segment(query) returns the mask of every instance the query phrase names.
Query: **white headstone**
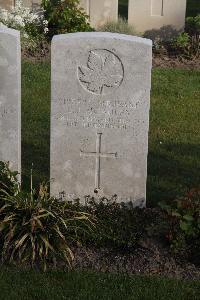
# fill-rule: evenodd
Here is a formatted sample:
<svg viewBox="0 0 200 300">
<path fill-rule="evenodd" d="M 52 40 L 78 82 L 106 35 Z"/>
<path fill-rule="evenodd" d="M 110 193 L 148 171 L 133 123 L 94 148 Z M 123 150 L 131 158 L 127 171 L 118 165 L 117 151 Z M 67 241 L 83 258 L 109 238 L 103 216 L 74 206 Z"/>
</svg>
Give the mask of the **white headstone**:
<svg viewBox="0 0 200 300">
<path fill-rule="evenodd" d="M 0 0 L 0 8 L 6 9 L 10 9 L 14 4 L 14 0 Z"/>
<path fill-rule="evenodd" d="M 80 7 L 84 9 L 87 15 L 91 14 L 90 13 L 90 0 L 80 0 Z"/>
<path fill-rule="evenodd" d="M 97 28 L 100 26 L 104 25 L 106 22 L 111 21 L 117 21 L 118 17 L 118 0 L 91 0 L 93 1 L 87 0 L 81 0 L 80 2 L 80 6 L 85 9 L 85 12 L 89 15 L 90 19 L 90 23 L 92 27 Z"/>
<path fill-rule="evenodd" d="M 150 40 L 125 35 L 97 32 L 99 33 L 79 33 L 54 36 L 52 44 L 52 96 L 51 119 L 51 176 L 53 180 L 51 184 L 51 194 L 57 197 L 65 194 L 68 199 L 81 198 L 86 195 L 96 195 L 109 197 L 116 194 L 119 202 L 127 202 L 131 201 L 138 206 L 145 206 L 146 190 L 147 160 L 150 97 L 152 54 L 152 44 Z"/>
<path fill-rule="evenodd" d="M 183 29 L 185 25 L 186 5 L 186 0 L 138 0 L 140 1 L 133 0 L 129 0 L 128 19 L 129 24 L 134 25 L 136 32 L 143 32 L 162 28 L 164 26 L 170 26 L 175 29 L 179 30 Z"/>
<path fill-rule="evenodd" d="M 21 172 L 21 59 L 20 38 L 20 34 L 18 31 L 10 29 L 4 26 L 0 26 L 0 161 L 9 161 L 12 169 Z"/>
</svg>

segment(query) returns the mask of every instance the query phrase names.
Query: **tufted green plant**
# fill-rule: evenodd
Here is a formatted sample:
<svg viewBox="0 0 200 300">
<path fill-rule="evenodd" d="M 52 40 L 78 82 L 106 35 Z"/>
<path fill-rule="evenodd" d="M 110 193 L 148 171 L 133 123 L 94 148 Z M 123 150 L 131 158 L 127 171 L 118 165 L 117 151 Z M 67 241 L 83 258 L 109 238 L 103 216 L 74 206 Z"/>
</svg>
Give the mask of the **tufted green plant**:
<svg viewBox="0 0 200 300">
<path fill-rule="evenodd" d="M 9 194 L 6 190 L 2 191 L 4 194 L 0 201 L 0 237 L 2 256 L 2 261 L 12 263 L 29 264 L 47 269 L 48 265 L 56 265 L 59 263 L 64 263 L 64 266 L 71 267 L 74 256 L 70 246 L 79 243 L 79 234 L 89 233 L 94 225 L 89 214 L 71 209 L 66 202 L 60 202 L 53 198 L 48 197 L 45 188 L 43 193 L 41 187 L 38 195 L 34 194 L 26 194 L 20 193 L 15 196 Z"/>
<path fill-rule="evenodd" d="M 135 208 L 133 207 L 132 203 L 125 204 L 123 203 L 117 203 L 117 196 L 115 195 L 109 199 L 105 198 L 98 199 L 90 196 L 85 197 L 85 206 L 81 208 L 94 217 L 93 218 L 96 220 L 96 226 L 94 230 L 89 238 L 85 237 L 83 239 L 86 243 L 86 245 L 93 246 L 97 248 L 108 248 L 123 251 L 128 251 L 137 247 L 141 239 L 144 238 L 146 231 L 146 227 L 149 221 L 150 217 L 145 209 Z"/>
<path fill-rule="evenodd" d="M 0 198 L 4 196 L 4 192 L 2 193 L 1 191 L 4 190 L 8 192 L 12 195 L 14 195 L 18 194 L 20 186 L 18 180 L 17 175 L 18 177 L 18 172 L 16 171 L 11 171 L 9 167 L 9 162 L 6 162 L 0 161 L 0 194 Z"/>
</svg>

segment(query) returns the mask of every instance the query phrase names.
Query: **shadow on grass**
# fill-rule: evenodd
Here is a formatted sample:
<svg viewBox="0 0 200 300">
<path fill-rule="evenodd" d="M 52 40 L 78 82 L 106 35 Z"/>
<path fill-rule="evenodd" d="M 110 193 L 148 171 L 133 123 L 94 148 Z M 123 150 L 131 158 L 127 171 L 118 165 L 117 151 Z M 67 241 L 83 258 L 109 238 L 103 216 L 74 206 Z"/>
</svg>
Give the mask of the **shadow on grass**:
<svg viewBox="0 0 200 300">
<path fill-rule="evenodd" d="M 149 149 L 148 162 L 148 169 L 147 192 L 147 206 L 154 206 L 160 201 L 169 201 L 177 197 L 182 195 L 189 189 L 199 186 L 200 182 L 200 163 L 199 161 L 200 145 L 194 144 L 166 144 L 157 149 L 156 147 L 153 151 Z"/>
<path fill-rule="evenodd" d="M 30 191 L 30 175 L 33 162 L 33 186 L 37 187 L 40 182 L 49 181 L 49 172 L 50 164 L 49 160 L 50 152 L 49 147 L 50 149 L 50 65 L 47 63 L 31 63 L 24 61 L 22 65 L 22 186 L 23 190 Z"/>
<path fill-rule="evenodd" d="M 45 145 L 39 144 L 41 145 L 35 145 L 34 142 L 30 143 L 23 143 L 22 146 L 22 188 L 27 191 L 29 191 L 30 187 L 31 169 L 33 169 L 33 187 L 36 188 L 38 187 L 40 183 L 44 182 L 48 182 L 50 178 L 50 145 L 49 140 L 45 140 Z"/>
</svg>

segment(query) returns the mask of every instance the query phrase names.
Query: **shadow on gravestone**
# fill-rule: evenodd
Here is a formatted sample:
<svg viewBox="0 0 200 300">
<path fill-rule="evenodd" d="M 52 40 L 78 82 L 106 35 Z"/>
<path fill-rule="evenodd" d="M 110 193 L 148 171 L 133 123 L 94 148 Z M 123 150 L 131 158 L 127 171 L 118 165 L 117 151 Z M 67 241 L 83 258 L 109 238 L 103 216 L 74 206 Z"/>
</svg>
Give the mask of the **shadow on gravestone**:
<svg viewBox="0 0 200 300">
<path fill-rule="evenodd" d="M 10 29 L 5 26 L 0 26 L 0 129 L 0 139 L 1 143 L 0 150 L 0 161 L 9 161 L 11 169 L 17 171 L 21 174 L 21 57 L 20 38 L 20 34 L 17 30 Z"/>
</svg>

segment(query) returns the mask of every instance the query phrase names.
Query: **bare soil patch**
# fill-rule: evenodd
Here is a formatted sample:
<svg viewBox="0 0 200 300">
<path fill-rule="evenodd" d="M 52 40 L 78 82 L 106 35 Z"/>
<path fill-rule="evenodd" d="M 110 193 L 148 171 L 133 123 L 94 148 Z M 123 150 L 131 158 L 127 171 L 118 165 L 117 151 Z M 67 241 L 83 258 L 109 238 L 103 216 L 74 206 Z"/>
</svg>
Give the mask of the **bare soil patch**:
<svg viewBox="0 0 200 300">
<path fill-rule="evenodd" d="M 50 44 L 46 42 L 47 43 L 42 43 L 40 47 L 39 47 L 33 51 L 26 49 L 22 49 L 22 59 L 23 59 L 30 62 L 50 62 L 51 55 L 50 48 Z"/>
<path fill-rule="evenodd" d="M 191 69 L 189 70 L 196 69 L 200 69 L 200 58 L 197 58 L 192 60 L 188 60 L 181 57 L 171 57 L 167 55 L 163 54 L 164 55 L 153 54 L 153 67 L 170 68 Z M 51 54 L 50 44 L 46 43 L 42 45 L 42 47 L 37 49 L 33 52 L 25 50 L 22 50 L 22 58 L 25 60 L 33 62 L 50 62 Z"/>
<path fill-rule="evenodd" d="M 170 255 L 169 251 L 154 240 L 149 239 L 144 242 L 140 247 L 128 253 L 117 252 L 109 249 L 80 248 L 74 249 L 75 259 L 72 267 L 79 270 L 84 270 L 83 269 L 104 272 L 126 273 L 130 274 L 155 275 L 168 276 L 166 277 L 172 278 L 188 280 L 200 280 L 200 268 L 191 263 L 185 262 L 177 261 Z"/>
<path fill-rule="evenodd" d="M 200 58 L 196 58 L 192 60 L 188 60 L 181 57 L 180 58 L 176 57 L 170 57 L 166 55 L 161 55 L 163 56 L 157 55 L 153 55 L 153 67 L 170 68 L 171 68 L 190 69 L 188 70 L 196 69 L 200 69 Z"/>
</svg>

